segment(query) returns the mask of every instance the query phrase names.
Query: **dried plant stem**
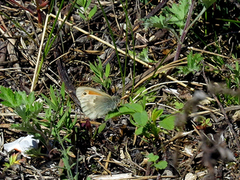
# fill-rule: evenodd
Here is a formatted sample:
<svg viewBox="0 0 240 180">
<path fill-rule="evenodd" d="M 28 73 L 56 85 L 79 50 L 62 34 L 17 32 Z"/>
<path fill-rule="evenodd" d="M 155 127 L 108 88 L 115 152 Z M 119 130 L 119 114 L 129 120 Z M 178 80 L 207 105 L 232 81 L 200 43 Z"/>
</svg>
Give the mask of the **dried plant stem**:
<svg viewBox="0 0 240 180">
<path fill-rule="evenodd" d="M 192 50 L 197 51 L 203 53 L 209 54 L 217 56 L 224 58 L 225 58 L 229 59 L 230 57 L 215 53 L 204 50 L 203 50 L 196 48 L 192 47 L 188 47 L 189 50 Z"/>
<path fill-rule="evenodd" d="M 39 48 L 37 60 L 35 68 L 33 80 L 32 85 L 30 91 L 31 93 L 34 89 L 35 85 L 38 78 L 38 71 L 40 64 L 40 58 L 42 53 L 42 49 L 44 40 L 44 37 L 45 35 L 48 22 L 49 15 L 47 14 L 44 27 L 42 35 L 41 43 Z"/>
<path fill-rule="evenodd" d="M 65 25 L 66 24 L 73 27 L 75 29 L 76 29 L 81 32 L 98 41 L 114 49 L 116 48 L 111 44 L 105 41 L 104 41 L 96 36 L 95 36 L 84 30 L 76 26 L 75 26 L 67 21 L 65 21 Z M 116 50 L 122 54 L 128 56 L 132 59 L 134 59 L 138 62 L 144 65 L 149 68 L 153 67 L 152 66 L 144 62 L 136 57 L 132 56 L 133 55 L 126 54 L 126 52 L 118 48 Z M 56 16 L 52 14 L 50 14 L 51 17 L 56 18 Z M 58 20 L 63 22 L 64 20 L 60 18 L 58 18 Z"/>
<path fill-rule="evenodd" d="M 190 6 L 188 14 L 187 19 L 185 26 L 183 30 L 183 32 L 180 39 L 180 43 L 179 41 L 178 44 L 175 57 L 174 56 L 174 61 L 176 61 L 179 57 L 181 51 L 182 45 L 186 36 L 187 32 L 188 32 L 188 28 L 190 23 L 190 21 L 192 14 L 195 2 L 195 0 L 192 0 L 191 6 Z"/>
</svg>

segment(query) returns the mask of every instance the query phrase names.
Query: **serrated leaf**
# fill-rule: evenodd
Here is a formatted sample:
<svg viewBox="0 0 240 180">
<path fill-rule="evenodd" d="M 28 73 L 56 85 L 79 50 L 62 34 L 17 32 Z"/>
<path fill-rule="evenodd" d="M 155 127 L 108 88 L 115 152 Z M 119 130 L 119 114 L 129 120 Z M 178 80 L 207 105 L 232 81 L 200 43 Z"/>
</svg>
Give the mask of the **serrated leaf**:
<svg viewBox="0 0 240 180">
<path fill-rule="evenodd" d="M 26 94 L 25 92 L 25 97 L 21 95 L 21 92 L 15 92 L 14 96 L 16 97 L 14 97 L 15 101 L 15 107 L 17 107 L 23 104 L 26 105 L 28 104 Z"/>
<path fill-rule="evenodd" d="M 10 88 L 6 88 L 2 86 L 0 86 L 0 92 L 1 90 L 0 97 L 2 100 L 5 100 L 1 103 L 3 104 L 9 106 L 7 107 L 12 107 L 12 108 L 16 107 L 16 105 L 15 96 L 13 92 Z"/>
<path fill-rule="evenodd" d="M 15 108 L 16 113 L 25 121 L 29 120 L 28 115 L 26 111 L 26 109 L 25 105 L 21 105 L 21 106 Z"/>
<path fill-rule="evenodd" d="M 149 62 L 147 63 L 151 62 L 155 62 L 149 58 L 148 55 L 148 48 L 147 47 L 143 49 L 142 52 L 141 51 L 138 57 L 140 57 L 138 58 L 145 62 Z"/>
<path fill-rule="evenodd" d="M 169 19 L 168 19 L 165 17 L 161 15 L 159 17 L 155 16 L 152 17 L 144 21 L 144 23 L 145 29 L 146 29 L 150 27 L 162 28 L 166 28 L 167 27 L 167 23 Z"/>
<path fill-rule="evenodd" d="M 18 91 L 20 92 L 15 92 L 14 94 L 15 96 L 16 104 L 21 105 L 22 104 L 26 105 L 29 104 L 28 101 L 28 99 L 25 91 Z"/>
<path fill-rule="evenodd" d="M 190 3 L 189 5 L 188 0 L 181 0 L 179 3 L 179 4 L 174 3 L 170 9 L 169 7 L 169 11 L 172 13 L 172 17 L 169 21 L 169 23 L 174 24 L 175 24 L 181 29 L 183 29 L 185 25 L 186 15 L 187 17 L 188 10 Z"/>
</svg>

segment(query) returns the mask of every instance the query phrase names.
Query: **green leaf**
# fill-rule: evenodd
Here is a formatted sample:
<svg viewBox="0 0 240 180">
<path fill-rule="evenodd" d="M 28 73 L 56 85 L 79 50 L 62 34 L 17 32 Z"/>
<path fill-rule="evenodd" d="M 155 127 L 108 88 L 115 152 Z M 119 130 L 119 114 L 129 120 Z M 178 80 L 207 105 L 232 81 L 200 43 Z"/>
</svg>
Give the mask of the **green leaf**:
<svg viewBox="0 0 240 180">
<path fill-rule="evenodd" d="M 27 110 L 26 112 L 26 108 L 23 104 L 22 106 L 16 107 L 15 110 L 18 115 L 25 121 L 28 121 L 29 120 Z"/>
<path fill-rule="evenodd" d="M 77 2 L 76 3 L 81 6 L 84 7 L 85 7 L 86 0 L 77 0 Z"/>
<path fill-rule="evenodd" d="M 109 89 L 112 83 L 110 79 L 105 79 L 104 83 L 104 87 L 108 89 Z"/>
<path fill-rule="evenodd" d="M 167 167 L 168 163 L 165 161 L 160 161 L 156 164 L 153 165 L 158 169 L 165 169 Z"/>
<path fill-rule="evenodd" d="M 36 118 L 38 114 L 42 111 L 43 107 L 43 103 L 38 102 L 34 102 L 33 105 L 30 106 L 29 110 L 31 113 L 30 118 Z"/>
<path fill-rule="evenodd" d="M 90 12 L 89 13 L 88 18 L 89 20 L 93 17 L 91 16 L 94 16 L 97 11 L 97 7 L 96 4 Z"/>
<path fill-rule="evenodd" d="M 185 106 L 184 105 L 183 103 L 175 102 L 174 104 L 176 109 L 181 109 Z"/>
<path fill-rule="evenodd" d="M 85 0 L 86 6 L 84 6 L 85 11 L 90 5 L 92 0 Z M 87 3 L 86 4 L 86 2 L 87 2 Z"/>
<path fill-rule="evenodd" d="M 177 38 L 179 41 L 179 36 L 178 36 L 174 29 L 177 29 L 173 26 L 170 26 L 171 24 L 180 27 L 176 31 L 179 31 L 181 36 L 184 26 L 185 26 L 186 18 L 189 8 L 189 4 L 188 0 L 180 0 L 178 4 L 174 3 L 171 8 L 167 7 L 166 7 L 163 9 L 164 15 L 160 15 L 159 17 L 155 16 L 152 17 L 146 20 L 144 20 L 144 24 L 145 28 L 146 29 L 150 27 L 163 28 L 170 30 Z"/>
<path fill-rule="evenodd" d="M 106 66 L 105 73 L 106 79 L 110 74 L 110 66 L 109 62 Z"/>
<path fill-rule="evenodd" d="M 1 90 L 0 97 L 1 99 L 5 101 L 2 102 L 3 105 L 14 108 L 15 107 L 20 105 L 21 104 L 16 104 L 15 97 L 14 93 L 13 92 L 10 88 L 6 88 L 2 86 L 0 86 L 0 92 Z"/>
<path fill-rule="evenodd" d="M 45 96 L 46 95 L 41 94 L 41 95 L 45 100 L 49 106 L 49 108 L 54 109 L 52 110 L 57 111 L 58 107 L 59 106 L 55 106 L 54 102 L 53 104 L 52 101 L 50 99 Z"/>
<path fill-rule="evenodd" d="M 175 116 L 170 116 L 166 118 L 159 122 L 159 125 L 164 128 L 168 130 L 173 130 L 174 128 Z"/>
<path fill-rule="evenodd" d="M 68 118 L 69 122 L 67 122 L 66 128 L 70 130 L 73 129 L 78 120 L 77 115 L 76 113 L 74 120 L 73 120 L 70 118 Z M 68 101 L 69 105 L 66 105 L 70 108 L 69 111 L 69 115 L 70 117 L 71 109 L 71 105 L 70 101 Z"/>
<path fill-rule="evenodd" d="M 183 67 L 179 67 L 180 71 L 186 75 L 193 72 L 197 72 L 197 71 L 201 70 L 202 66 L 202 64 L 200 63 L 203 59 L 203 56 L 202 58 L 201 54 L 198 53 L 193 55 L 193 54 L 192 50 L 187 57 L 187 66 Z"/>
<path fill-rule="evenodd" d="M 15 103 L 15 107 L 17 107 L 21 105 L 28 105 L 27 99 L 26 92 L 15 92 L 14 95 Z"/>
<path fill-rule="evenodd" d="M 97 83 L 102 84 L 102 80 L 96 76 L 94 76 L 93 75 L 92 80 Z"/>
<path fill-rule="evenodd" d="M 31 92 L 28 96 L 28 102 L 29 104 L 33 104 L 35 100 L 35 97 L 34 92 Z"/>
<path fill-rule="evenodd" d="M 136 52 L 134 51 L 128 50 L 128 54 L 131 56 L 135 57 L 136 56 Z"/>
<path fill-rule="evenodd" d="M 144 24 L 145 28 L 146 29 L 150 27 L 163 28 L 167 28 L 167 24 L 168 26 L 167 22 L 170 20 L 165 17 L 161 15 L 159 17 L 155 16 L 152 17 L 146 20 L 145 20 L 143 24 Z"/>
<path fill-rule="evenodd" d="M 69 116 L 70 112 L 69 113 L 69 108 L 65 109 L 63 116 L 62 116 L 58 122 L 57 121 L 56 128 L 58 128 L 60 130 L 63 126 Z"/>
<path fill-rule="evenodd" d="M 61 95 L 64 100 L 65 98 L 65 83 L 63 81 L 61 88 Z"/>
<path fill-rule="evenodd" d="M 20 91 L 19 92 L 15 92 L 14 94 L 15 96 L 16 104 L 22 105 L 20 104 L 22 104 L 26 105 L 30 103 L 28 103 L 28 98 L 25 91 L 21 91 L 23 92 Z"/>
<path fill-rule="evenodd" d="M 128 103 L 126 104 L 125 104 L 119 107 L 113 111 L 111 111 L 106 115 L 105 120 L 107 120 L 111 118 L 119 116 L 125 114 L 133 114 L 140 110 L 141 109 L 141 105 L 137 104 L 132 104 Z"/>
<path fill-rule="evenodd" d="M 52 86 L 50 86 L 50 93 L 51 101 L 55 106 L 59 106 L 59 104 L 57 98 L 55 94 Z"/>
<path fill-rule="evenodd" d="M 148 48 L 146 47 L 147 48 L 143 48 L 142 53 L 141 51 L 138 57 L 140 57 L 138 58 L 145 62 L 149 62 L 147 63 L 151 62 L 155 62 L 149 58 L 148 55 Z"/>
<path fill-rule="evenodd" d="M 156 162 L 159 158 L 159 156 L 157 155 L 153 155 L 155 154 L 151 153 L 146 156 L 146 157 L 150 159 L 147 161 L 152 162 Z"/>
<path fill-rule="evenodd" d="M 106 123 L 102 123 L 99 127 L 98 129 L 98 133 L 100 133 L 105 129 L 106 125 Z"/>
<path fill-rule="evenodd" d="M 135 134 L 137 135 L 141 135 L 143 132 L 143 127 L 140 127 L 136 129 Z"/>
<path fill-rule="evenodd" d="M 128 104 L 124 104 L 124 106 L 128 107 L 128 108 L 133 110 L 137 112 L 142 112 L 143 110 L 143 109 L 142 105 L 135 103 L 126 103 Z"/>
<path fill-rule="evenodd" d="M 105 74 L 103 71 L 103 68 L 101 60 L 100 60 L 98 56 L 99 62 L 99 64 L 97 64 L 95 60 L 94 64 L 95 64 L 94 66 L 91 62 L 90 65 L 90 69 L 94 72 L 95 76 L 92 77 L 93 81 L 94 81 L 100 84 L 106 88 L 107 90 L 111 85 L 111 80 L 108 78 L 110 74 L 110 66 L 108 63 L 105 70 Z"/>
<path fill-rule="evenodd" d="M 135 93 L 136 94 L 140 94 L 140 92 L 142 96 L 143 95 L 147 93 L 147 91 L 143 92 L 146 88 L 147 87 L 142 86 L 140 87 L 139 87 Z"/>
<path fill-rule="evenodd" d="M 137 123 L 138 127 L 143 126 L 145 126 L 147 124 L 148 120 L 148 115 L 146 111 L 142 111 L 144 112 L 137 112 L 133 114 L 132 115 L 135 122 Z"/>
<path fill-rule="evenodd" d="M 188 70 L 191 71 L 198 71 L 202 68 L 201 67 L 199 64 L 203 59 L 204 58 L 200 56 L 202 55 L 198 53 L 193 55 L 192 50 L 188 56 L 187 55 L 188 66 Z"/>
<path fill-rule="evenodd" d="M 96 64 L 96 61 L 95 63 L 95 67 L 91 62 L 90 64 L 90 68 L 94 73 L 97 77 L 102 78 L 102 71 L 101 73 L 102 69 L 101 66 L 99 69 L 99 65 Z M 99 64 L 101 64 L 101 61 L 99 61 Z"/>
<path fill-rule="evenodd" d="M 179 4 L 174 3 L 171 8 L 168 8 L 168 10 L 172 13 L 172 17 L 169 21 L 169 23 L 174 24 L 175 24 L 181 29 L 183 29 L 185 25 L 185 22 L 189 7 L 190 4 L 189 4 L 188 0 L 181 0 L 179 3 Z"/>
<path fill-rule="evenodd" d="M 125 104 L 122 106 L 118 108 L 118 109 L 120 113 L 127 114 L 131 114 L 137 112 L 135 110 L 124 105 L 127 105 Z"/>
<path fill-rule="evenodd" d="M 137 127 L 139 127 L 139 125 L 135 123 L 135 122 L 132 118 L 131 116 L 130 119 L 129 119 L 131 124 L 132 124 Z"/>
<path fill-rule="evenodd" d="M 153 121 L 157 121 L 155 120 L 160 117 L 163 112 L 163 109 L 157 110 L 159 109 L 154 109 L 152 112 L 152 117 L 151 117 Z"/>
<path fill-rule="evenodd" d="M 82 19 L 86 20 L 86 18 L 79 10 L 79 15 Z"/>
<path fill-rule="evenodd" d="M 202 2 L 206 8 L 207 9 L 217 0 L 202 0 Z"/>
<path fill-rule="evenodd" d="M 114 117 L 120 116 L 121 115 L 126 114 L 128 113 L 124 113 L 127 111 L 121 112 L 119 110 L 120 109 L 123 107 L 119 107 L 121 108 L 118 108 L 118 111 L 116 108 L 114 111 L 107 112 L 109 113 L 105 116 L 105 121 Z"/>
</svg>

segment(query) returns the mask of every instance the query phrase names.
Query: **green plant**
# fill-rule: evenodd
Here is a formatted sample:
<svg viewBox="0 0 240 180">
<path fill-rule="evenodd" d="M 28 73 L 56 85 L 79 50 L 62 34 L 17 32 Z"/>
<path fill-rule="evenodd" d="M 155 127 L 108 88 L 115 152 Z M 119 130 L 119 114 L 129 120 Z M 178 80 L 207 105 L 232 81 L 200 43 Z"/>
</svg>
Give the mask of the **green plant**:
<svg viewBox="0 0 240 180">
<path fill-rule="evenodd" d="M 77 180 L 78 178 L 78 169 L 75 174 L 75 176 L 72 172 L 71 168 L 77 165 L 78 161 L 78 159 L 76 162 L 76 160 L 70 164 L 71 161 L 70 160 L 69 154 L 73 152 L 69 151 L 71 150 L 72 146 L 70 146 L 66 149 L 63 143 L 64 143 L 65 140 L 67 140 L 67 136 L 66 136 L 63 138 L 60 137 L 60 135 L 58 135 L 58 139 L 60 144 L 62 148 L 61 152 L 62 154 L 62 158 L 60 162 L 60 166 L 59 167 L 63 168 L 61 169 L 66 169 L 67 175 L 63 177 L 60 178 L 63 179 L 70 179 Z"/>
<path fill-rule="evenodd" d="M 39 102 L 35 102 L 35 99 L 34 94 L 32 91 L 27 97 L 26 92 L 13 92 L 10 88 L 6 88 L 2 86 L 0 86 L 0 99 L 4 100 L 3 101 L 2 104 L 8 107 L 9 107 L 13 108 L 15 113 L 19 115 L 22 119 L 22 123 L 20 124 L 15 124 L 14 126 L 15 128 L 19 128 L 34 135 L 35 131 L 35 130 L 38 126 L 38 124 L 37 115 L 41 112 L 43 108 L 43 104 Z M 30 123 L 30 120 L 34 121 L 32 122 L 34 123 Z"/>
<path fill-rule="evenodd" d="M 144 23 L 145 28 L 152 27 L 162 28 L 167 29 L 173 32 L 173 33 L 177 38 L 180 42 L 179 34 L 180 35 L 182 35 L 185 24 L 189 6 L 190 5 L 188 0 L 181 0 L 178 5 L 174 3 L 173 3 L 171 8 L 167 7 L 166 6 L 163 10 L 163 15 L 158 16 L 160 17 L 154 16 L 145 20 Z M 178 26 L 179 36 L 174 29 L 176 29 Z"/>
<path fill-rule="evenodd" d="M 234 78 L 230 78 L 235 82 L 232 83 L 235 83 L 237 89 L 238 87 L 239 89 L 240 83 L 240 67 L 238 61 L 236 61 L 235 64 L 235 68 L 234 68 L 229 65 L 226 66 L 231 70 L 231 72 L 233 73 L 232 77 Z"/>
<path fill-rule="evenodd" d="M 99 58 L 99 63 L 98 65 L 95 61 L 94 64 L 95 64 L 94 66 L 91 62 L 90 64 L 90 68 L 94 73 L 95 74 L 92 78 L 95 82 L 100 84 L 107 89 L 109 89 L 111 85 L 111 80 L 108 78 L 110 74 L 110 65 L 109 63 L 106 65 L 105 72 L 104 72 L 101 60 Z"/>
<path fill-rule="evenodd" d="M 202 124 L 201 125 L 197 127 L 200 129 L 205 129 L 207 127 L 211 127 L 212 126 L 211 119 L 210 118 L 206 118 L 202 116 L 198 117 L 198 122 Z"/>
<path fill-rule="evenodd" d="M 149 63 L 153 63 L 154 61 L 148 57 L 148 48 L 146 47 L 147 48 L 143 48 L 142 53 L 141 51 L 138 57 L 140 57 L 138 58 L 145 62 Z"/>
<path fill-rule="evenodd" d="M 183 103 L 175 102 L 174 104 L 176 109 L 180 110 L 183 109 L 184 105 Z"/>
<path fill-rule="evenodd" d="M 240 73 L 240 67 L 238 62 L 236 60 L 235 67 L 235 68 L 227 64 L 226 66 L 230 69 L 230 73 L 231 73 L 230 77 L 226 77 L 226 82 L 227 88 L 231 89 L 235 88 L 236 89 L 240 87 L 240 77 L 239 79 Z M 224 94 L 224 98 L 227 105 L 234 105 L 232 104 L 236 105 L 240 103 L 240 98 L 237 96 L 233 96 L 229 94 Z M 222 101 L 221 99 L 223 98 L 219 97 L 220 101 Z"/>
<path fill-rule="evenodd" d="M 71 105 L 68 95 L 66 98 L 65 91 L 65 85 L 63 84 L 61 88 L 61 91 L 59 93 L 56 89 L 54 90 L 51 85 L 50 88 L 50 98 L 49 98 L 42 94 L 42 96 L 45 100 L 46 103 L 48 107 L 44 109 L 46 115 L 42 118 L 46 120 L 45 121 L 41 121 L 41 125 L 47 127 L 47 132 L 45 129 L 45 133 L 46 131 L 48 137 L 49 137 L 53 136 L 55 139 L 59 139 L 57 138 L 61 129 L 67 133 L 66 137 L 68 137 L 67 135 L 72 132 L 72 128 L 73 128 L 77 120 L 75 116 L 74 120 L 70 117 L 71 109 Z M 66 138 L 67 141 L 71 141 L 70 140 Z"/>
<path fill-rule="evenodd" d="M 4 171 L 5 171 L 15 165 L 20 165 L 20 160 L 17 160 L 18 154 L 14 154 L 16 153 L 12 154 L 9 158 L 9 163 L 6 162 L 3 166 L 5 166 L 3 170 Z"/>
<path fill-rule="evenodd" d="M 187 66 L 182 67 L 178 67 L 178 68 L 180 71 L 180 73 L 182 73 L 186 75 L 193 72 L 197 72 L 202 68 L 202 64 L 200 63 L 203 59 L 203 56 L 202 58 L 201 54 L 198 53 L 193 55 L 192 50 L 187 57 Z"/>
<path fill-rule="evenodd" d="M 168 164 L 166 161 L 158 161 L 159 157 L 158 155 L 154 155 L 153 153 L 149 153 L 151 154 L 147 155 L 147 158 L 150 158 L 148 160 L 149 162 L 153 162 L 152 166 L 154 166 L 157 170 L 161 170 L 166 168 Z"/>
<path fill-rule="evenodd" d="M 137 57 L 141 60 L 148 63 L 152 63 L 156 61 L 154 61 L 148 57 L 148 48 L 146 47 L 147 48 L 143 48 L 143 49 L 139 54 Z M 136 56 L 135 52 L 134 51 L 130 51 L 129 49 L 128 53 L 132 56 Z"/>
<path fill-rule="evenodd" d="M 44 101 L 40 103 L 35 101 L 34 93 L 32 92 L 28 95 L 24 92 L 13 92 L 10 88 L 6 88 L 0 85 L 0 97 L 3 101 L 2 104 L 9 107 L 13 108 L 14 112 L 19 115 L 22 119 L 22 123 L 18 124 L 14 124 L 10 127 L 21 130 L 33 135 L 43 143 L 49 152 L 50 152 L 55 145 L 56 142 L 60 143 L 62 150 L 61 150 L 63 157 L 64 167 L 67 171 L 68 178 L 73 179 L 77 179 L 71 173 L 71 168 L 74 164 L 70 165 L 69 157 L 67 156 L 70 152 L 70 146 L 66 150 L 63 144 L 64 140 L 71 143 L 71 136 L 72 130 L 77 120 L 76 116 L 74 119 L 70 118 L 71 108 L 69 97 L 66 97 L 65 92 L 65 87 L 63 83 L 60 93 L 51 86 L 50 89 L 50 98 L 49 98 L 42 94 Z M 32 151 L 30 153 L 37 153 L 34 155 L 42 155 L 39 150 Z M 60 136 L 60 131 L 64 131 L 66 135 L 62 139 Z M 44 110 L 46 115 L 42 116 L 39 116 L 39 113 Z M 15 156 L 13 156 L 11 161 L 8 166 L 13 164 Z"/>
<path fill-rule="evenodd" d="M 34 137 L 39 139 L 47 148 L 50 151 L 52 147 L 51 143 L 49 141 L 52 136 L 56 140 L 61 129 L 67 132 L 65 133 L 70 133 L 77 119 L 75 117 L 74 121 L 70 118 L 71 106 L 69 99 L 65 97 L 65 87 L 63 84 L 60 93 L 55 90 L 50 86 L 50 99 L 43 95 L 42 96 L 46 101 L 41 103 L 35 101 L 34 93 L 32 92 L 28 95 L 24 92 L 18 91 L 20 92 L 13 92 L 10 88 L 6 88 L 0 85 L 0 97 L 3 101 L 2 104 L 9 107 L 13 108 L 15 113 L 19 115 L 22 119 L 22 123 L 18 124 L 14 124 L 10 127 L 24 131 L 30 134 L 34 135 Z M 45 111 L 44 117 L 38 116 L 41 111 Z M 44 103 L 46 108 L 43 108 Z"/>
<path fill-rule="evenodd" d="M 138 103 L 129 103 L 125 104 L 120 107 L 119 107 L 117 112 L 109 113 L 106 117 L 105 119 L 107 119 L 124 114 L 128 114 L 131 115 L 130 121 L 133 125 L 137 127 L 136 132 L 135 130 L 136 135 L 143 135 L 149 138 L 152 133 L 156 139 L 159 139 L 159 134 L 160 132 L 164 132 L 164 128 L 166 130 L 172 130 L 174 129 L 174 125 L 175 117 L 173 116 L 169 116 L 165 117 L 162 115 L 163 111 L 162 109 L 158 110 L 159 109 L 153 109 L 152 113 L 150 118 L 149 115 L 145 110 L 146 98 L 143 98 L 142 102 Z M 156 120 L 160 118 L 161 116 L 162 120 L 157 124 Z"/>
<path fill-rule="evenodd" d="M 76 6 L 79 10 L 79 16 L 86 21 L 88 21 L 94 16 L 97 11 L 97 7 L 95 4 L 94 6 L 91 10 L 89 7 L 92 1 L 93 0 L 77 0 L 76 3 L 75 8 Z"/>
</svg>

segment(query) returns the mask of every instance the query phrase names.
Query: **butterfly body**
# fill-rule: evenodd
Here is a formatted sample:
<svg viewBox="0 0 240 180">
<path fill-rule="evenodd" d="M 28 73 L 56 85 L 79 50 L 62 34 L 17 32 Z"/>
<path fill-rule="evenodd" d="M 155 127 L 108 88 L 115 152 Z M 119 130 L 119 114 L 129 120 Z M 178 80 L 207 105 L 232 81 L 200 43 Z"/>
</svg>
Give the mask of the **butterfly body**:
<svg viewBox="0 0 240 180">
<path fill-rule="evenodd" d="M 119 101 L 119 97 L 115 96 L 111 96 L 103 92 L 93 88 L 89 87 L 82 87 L 84 86 L 76 88 L 76 92 L 77 98 L 78 98 L 81 104 L 81 108 L 84 114 L 91 119 L 101 118 L 102 117 L 108 113 L 108 112 L 113 110 L 116 109 L 117 105 Z"/>
</svg>

